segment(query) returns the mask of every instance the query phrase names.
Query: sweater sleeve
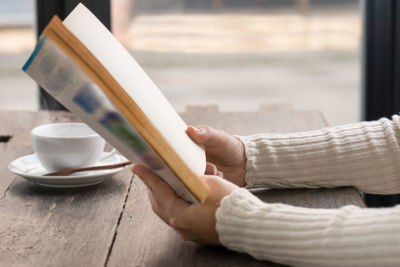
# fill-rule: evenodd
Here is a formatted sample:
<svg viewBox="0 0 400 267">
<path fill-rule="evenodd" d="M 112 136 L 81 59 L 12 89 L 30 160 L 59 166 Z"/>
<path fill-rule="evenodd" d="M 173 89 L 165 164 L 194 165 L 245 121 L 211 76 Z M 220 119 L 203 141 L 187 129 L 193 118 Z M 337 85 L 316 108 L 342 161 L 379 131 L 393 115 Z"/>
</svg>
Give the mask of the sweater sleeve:
<svg viewBox="0 0 400 267">
<path fill-rule="evenodd" d="M 400 207 L 375 209 L 364 209 L 353 206 L 348 206 L 338 209 L 316 209 L 300 208 L 282 204 L 270 204 L 264 203 L 245 189 L 241 188 L 235 191 L 223 199 L 216 213 L 217 223 L 216 227 L 221 243 L 230 249 L 247 253 L 258 259 L 267 260 L 295 266 L 400 266 Z"/>
<path fill-rule="evenodd" d="M 264 134 L 248 136 L 237 136 L 244 145 L 247 159 L 245 180 L 248 187 L 292 188 L 299 187 L 304 188 L 353 186 L 363 192 L 379 194 L 391 194 L 400 193 L 400 116 L 394 115 L 391 120 L 384 118 L 377 121 L 364 122 L 329 128 L 325 128 L 321 130 L 288 134 Z"/>
</svg>

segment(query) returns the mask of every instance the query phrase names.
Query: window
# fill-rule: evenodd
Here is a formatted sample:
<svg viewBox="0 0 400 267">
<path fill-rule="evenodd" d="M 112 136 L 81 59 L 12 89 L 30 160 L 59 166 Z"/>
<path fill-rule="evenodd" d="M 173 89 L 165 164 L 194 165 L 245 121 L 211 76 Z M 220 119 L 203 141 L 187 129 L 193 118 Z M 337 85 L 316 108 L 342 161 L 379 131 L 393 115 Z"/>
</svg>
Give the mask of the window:
<svg viewBox="0 0 400 267">
<path fill-rule="evenodd" d="M 37 110 L 38 106 L 38 95 L 36 83 L 20 70 L 34 47 L 36 40 L 34 28 L 34 5 L 35 1 L 29 0 L 2 0 L 0 4 L 0 97 L 0 109 L 17 110 Z"/>
<path fill-rule="evenodd" d="M 360 68 L 361 14 L 358 0 L 228 0 L 111 0 L 113 32 L 128 49 L 160 88 L 177 110 L 183 111 L 186 105 L 218 104 L 222 110 L 257 110 L 259 105 L 271 103 L 290 103 L 297 109 L 317 109 L 322 111 L 331 126 L 360 120 Z M 3 0 L 0 6 L 0 79 L 0 109 L 23 109 L 34 110 L 38 108 L 37 85 L 20 70 L 33 48 L 36 41 L 34 29 L 34 0 Z"/>
<path fill-rule="evenodd" d="M 112 0 L 114 32 L 148 73 L 176 108 L 181 111 L 188 105 L 203 104 L 218 104 L 222 110 L 257 110 L 259 105 L 266 103 L 290 103 L 297 109 L 317 109 L 322 111 L 331 125 L 360 121 L 360 68 L 361 16 L 359 1 L 321 0 L 305 1 L 288 0 L 250 1 L 232 0 L 228 1 L 218 0 L 189 1 L 183 0 Z"/>
</svg>

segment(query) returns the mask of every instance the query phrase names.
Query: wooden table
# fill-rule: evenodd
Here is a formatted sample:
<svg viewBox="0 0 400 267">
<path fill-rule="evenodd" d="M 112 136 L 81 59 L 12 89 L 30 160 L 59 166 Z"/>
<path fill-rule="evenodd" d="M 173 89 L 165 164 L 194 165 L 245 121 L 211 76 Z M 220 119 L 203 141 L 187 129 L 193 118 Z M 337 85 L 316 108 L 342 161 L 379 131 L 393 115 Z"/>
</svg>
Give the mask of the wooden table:
<svg viewBox="0 0 400 267">
<path fill-rule="evenodd" d="M 65 112 L 34 112 L 0 111 L 0 118 L 0 212 L 0 266 L 244 266 L 279 266 L 276 264 L 258 261 L 247 255 L 233 252 L 221 247 L 201 246 L 181 240 L 177 235 L 152 213 L 145 191 L 145 186 L 126 169 L 100 185 L 78 190 L 48 190 L 37 188 L 21 178 L 14 175 L 7 170 L 7 166 L 13 159 L 32 152 L 31 145 L 30 129 L 39 124 L 64 121 L 77 121 L 73 115 Z M 260 132 L 289 132 L 318 129 L 326 126 L 326 121 L 319 111 L 302 112 L 294 111 L 289 105 L 268 105 L 261 108 L 259 112 L 219 112 L 216 107 L 198 108 L 189 108 L 182 115 L 188 124 L 206 124 L 223 129 L 233 134 L 248 134 Z M 298 190 L 262 190 L 256 193 L 263 200 L 269 202 L 282 202 L 304 207 L 335 208 L 350 204 L 360 206 L 364 205 L 358 193 L 352 187 L 338 189 Z"/>
</svg>

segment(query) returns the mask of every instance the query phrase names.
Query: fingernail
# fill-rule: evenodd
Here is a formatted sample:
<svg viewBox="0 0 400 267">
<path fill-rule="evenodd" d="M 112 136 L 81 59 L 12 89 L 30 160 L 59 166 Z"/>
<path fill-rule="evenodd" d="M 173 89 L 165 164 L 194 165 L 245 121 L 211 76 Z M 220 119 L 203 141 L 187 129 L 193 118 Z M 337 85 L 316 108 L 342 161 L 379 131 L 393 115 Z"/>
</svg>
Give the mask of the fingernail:
<svg viewBox="0 0 400 267">
<path fill-rule="evenodd" d="M 194 127 L 193 127 L 198 134 L 204 134 L 205 133 L 205 129 L 204 128 Z"/>
<path fill-rule="evenodd" d="M 213 169 L 214 175 L 218 175 L 218 171 L 219 172 L 217 168 L 216 167 L 215 165 Z"/>
</svg>

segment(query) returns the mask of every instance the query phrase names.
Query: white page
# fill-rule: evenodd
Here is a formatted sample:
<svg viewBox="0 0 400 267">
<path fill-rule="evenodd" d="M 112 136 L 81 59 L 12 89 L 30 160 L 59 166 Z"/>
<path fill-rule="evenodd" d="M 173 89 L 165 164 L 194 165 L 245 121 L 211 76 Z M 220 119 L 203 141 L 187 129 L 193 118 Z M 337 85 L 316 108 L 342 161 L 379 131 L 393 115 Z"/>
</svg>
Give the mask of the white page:
<svg viewBox="0 0 400 267">
<path fill-rule="evenodd" d="M 63 23 L 88 49 L 102 64 L 106 69 L 137 104 L 175 150 L 178 154 L 193 171 L 198 175 L 204 174 L 206 162 L 204 149 L 193 142 L 187 135 L 185 131 L 186 125 L 168 101 L 131 55 L 97 18 L 83 5 L 79 4 L 64 21 Z"/>
<path fill-rule="evenodd" d="M 168 183 L 180 196 L 189 201 L 197 203 L 196 197 L 184 187 L 180 180 L 176 178 L 173 172 L 161 162 L 159 157 L 149 145 L 140 137 L 136 131 L 125 119 L 120 116 L 120 113 L 108 99 L 102 91 L 79 67 L 71 58 L 66 55 L 62 49 L 61 49 L 45 36 L 41 36 L 39 41 L 35 49 L 23 68 L 24 71 L 37 81 L 39 85 L 54 97 L 61 103 L 85 122 L 132 162 L 142 163 L 154 171 Z"/>
</svg>

